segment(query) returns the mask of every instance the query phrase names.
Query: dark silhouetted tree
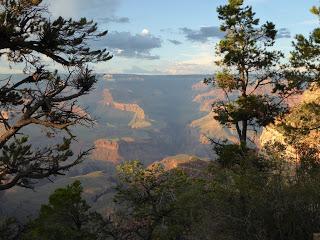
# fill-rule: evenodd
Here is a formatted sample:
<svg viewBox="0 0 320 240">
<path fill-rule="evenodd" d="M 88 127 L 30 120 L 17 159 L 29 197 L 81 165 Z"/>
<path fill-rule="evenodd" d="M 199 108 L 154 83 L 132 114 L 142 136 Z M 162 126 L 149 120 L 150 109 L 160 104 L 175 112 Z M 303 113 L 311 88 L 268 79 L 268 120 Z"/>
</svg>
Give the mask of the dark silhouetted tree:
<svg viewBox="0 0 320 240">
<path fill-rule="evenodd" d="M 0 0 L 0 56 L 7 59 L 11 66 L 24 67 L 24 77 L 18 76 L 2 77 L 0 88 L 0 122 L 1 126 L 0 137 L 0 146 L 2 153 L 0 160 L 0 190 L 4 190 L 15 186 L 32 187 L 32 180 L 60 174 L 81 161 L 88 151 L 83 152 L 73 158 L 70 149 L 70 145 L 74 137 L 71 133 L 69 127 L 77 125 L 90 125 L 94 122 L 87 113 L 76 104 L 79 97 L 89 93 L 94 87 L 97 80 L 93 72 L 89 68 L 87 64 L 109 60 L 111 57 L 105 49 L 101 50 L 92 49 L 89 43 L 106 35 L 107 32 L 98 32 L 96 23 L 82 18 L 78 21 L 70 19 L 59 18 L 52 20 L 45 5 L 43 5 L 41 0 L 34 1 L 30 0 Z M 65 135 L 64 143 L 43 149 L 35 149 L 29 144 L 23 130 L 30 125 L 42 127 L 48 130 L 47 136 L 54 132 Z M 50 62 L 61 65 L 66 70 L 61 73 L 49 70 Z"/>
<path fill-rule="evenodd" d="M 46 205 L 42 205 L 39 216 L 28 224 L 25 228 L 22 239 L 43 240 L 65 239 L 84 240 L 105 239 L 109 236 L 108 231 L 108 224 L 103 219 L 101 215 L 93 211 L 90 211 L 90 207 L 87 203 L 81 196 L 83 190 L 79 180 L 74 182 L 74 183 L 63 188 L 57 189 L 49 198 L 49 203 Z"/>
</svg>

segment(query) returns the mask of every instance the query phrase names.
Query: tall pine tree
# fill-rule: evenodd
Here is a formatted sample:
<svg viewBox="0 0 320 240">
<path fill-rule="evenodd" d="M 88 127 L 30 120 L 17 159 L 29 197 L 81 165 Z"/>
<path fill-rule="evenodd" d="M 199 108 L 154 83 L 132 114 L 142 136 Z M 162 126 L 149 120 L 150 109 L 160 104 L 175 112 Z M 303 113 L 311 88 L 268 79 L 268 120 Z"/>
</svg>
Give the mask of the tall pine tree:
<svg viewBox="0 0 320 240">
<path fill-rule="evenodd" d="M 272 87 L 267 87 L 275 82 L 271 79 L 276 75 L 274 71 L 278 64 L 283 54 L 279 51 L 270 50 L 275 43 L 277 32 L 273 23 L 267 21 L 264 25 L 259 25 L 259 19 L 255 17 L 255 14 L 250 6 L 243 6 L 243 0 L 230 0 L 227 5 L 218 7 L 217 11 L 222 22 L 220 29 L 225 33 L 225 37 L 218 43 L 216 50 L 216 54 L 219 59 L 216 63 L 222 70 L 216 74 L 214 78 L 210 79 L 205 79 L 205 83 L 213 83 L 214 86 L 223 90 L 225 94 L 225 99 L 214 103 L 213 110 L 216 114 L 215 119 L 225 126 L 236 129 L 239 141 L 243 148 L 247 147 L 248 133 L 249 130 L 255 130 L 259 127 L 269 124 L 284 108 L 276 97 L 271 94 Z"/>
</svg>

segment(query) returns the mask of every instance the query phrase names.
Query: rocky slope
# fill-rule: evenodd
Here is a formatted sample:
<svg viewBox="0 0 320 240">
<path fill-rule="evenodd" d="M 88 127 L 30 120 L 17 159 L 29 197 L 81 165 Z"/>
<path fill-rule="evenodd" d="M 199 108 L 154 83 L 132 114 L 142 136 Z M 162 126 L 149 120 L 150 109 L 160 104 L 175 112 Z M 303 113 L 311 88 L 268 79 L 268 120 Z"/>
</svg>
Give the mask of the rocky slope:
<svg viewBox="0 0 320 240">
<path fill-rule="evenodd" d="M 210 162 L 206 159 L 202 159 L 195 156 L 193 156 L 185 154 L 181 154 L 179 155 L 167 157 L 160 161 L 155 163 L 160 163 L 164 168 L 167 172 L 173 169 L 180 169 L 186 173 L 188 175 L 192 177 L 197 177 L 201 176 L 205 174 L 205 170 L 208 166 Z"/>
<path fill-rule="evenodd" d="M 199 103 L 201 112 L 207 112 L 208 114 L 202 117 L 191 122 L 189 126 L 193 128 L 198 129 L 199 133 L 199 141 L 203 144 L 209 144 L 210 142 L 209 138 L 220 139 L 222 140 L 227 139 L 232 142 L 236 142 L 237 140 L 235 131 L 229 129 L 222 126 L 219 122 L 214 119 L 215 114 L 211 111 L 213 102 L 219 100 L 224 100 L 224 94 L 222 90 L 217 89 L 213 89 L 209 86 L 201 82 L 197 83 L 192 88 L 196 95 L 193 99 L 193 102 Z"/>
<path fill-rule="evenodd" d="M 135 129 L 146 128 L 151 126 L 151 122 L 147 120 L 147 117 L 144 111 L 138 104 L 133 103 L 127 104 L 129 103 L 123 103 L 115 102 L 109 89 L 104 89 L 103 94 L 103 99 L 101 102 L 103 105 L 112 107 L 113 108 L 121 111 L 132 112 L 134 115 L 132 119 L 128 125 L 132 128 Z"/>
<path fill-rule="evenodd" d="M 289 113 L 286 118 L 289 125 L 297 129 L 301 129 L 308 126 L 308 128 L 315 126 L 315 128 L 303 135 L 298 139 L 301 144 L 310 148 L 312 148 L 319 152 L 319 158 L 320 156 L 320 131 L 318 127 L 320 119 L 318 115 L 316 115 L 310 119 L 309 119 L 301 113 L 306 110 L 306 106 L 310 104 L 314 104 L 313 108 L 320 105 L 320 88 L 316 87 L 313 87 L 309 90 L 305 91 L 302 95 L 295 98 L 295 102 L 291 102 L 291 109 Z M 265 128 L 262 133 L 260 138 L 261 146 L 265 147 L 269 144 L 279 143 L 284 145 L 289 156 L 295 161 L 299 161 L 296 155 L 295 150 L 287 141 L 286 137 L 279 131 L 276 123 L 275 125 L 270 125 Z"/>
<path fill-rule="evenodd" d="M 209 138 L 221 139 L 222 140 L 227 139 L 232 142 L 237 142 L 236 132 L 224 127 L 217 121 L 214 118 L 215 113 L 211 112 L 210 113 L 199 119 L 193 121 L 189 126 L 198 129 L 200 133 L 199 141 L 204 144 L 208 144 L 210 143 Z"/>
<path fill-rule="evenodd" d="M 224 92 L 220 89 L 213 89 L 212 86 L 207 85 L 202 82 L 204 81 L 200 81 L 192 86 L 192 89 L 195 93 L 196 94 L 194 98 L 193 97 L 193 102 L 199 103 L 200 105 L 200 111 L 203 112 L 210 112 L 212 108 L 212 106 L 211 108 L 213 102 L 219 100 L 224 100 L 225 98 Z"/>
<path fill-rule="evenodd" d="M 110 212 L 113 205 L 113 197 L 115 192 L 114 188 L 116 185 L 117 180 L 115 176 L 115 172 L 100 170 L 92 171 L 92 172 L 71 177 L 60 177 L 53 182 L 37 186 L 36 191 L 29 189 L 20 188 L 16 187 L 5 192 L 1 198 L 0 212 L 7 215 L 19 217 L 20 220 L 27 221 L 29 217 L 34 216 L 43 204 L 47 202 L 50 195 L 54 190 L 72 183 L 77 180 L 81 181 L 83 188 L 83 196 L 92 207 L 92 209 L 97 211 L 104 215 Z M 208 166 L 209 161 L 205 159 L 201 159 L 195 156 L 181 154 L 179 155 L 165 158 L 159 162 L 164 166 L 165 170 L 171 170 L 175 168 L 179 168 L 192 177 L 198 177 L 204 173 L 204 169 Z"/>
</svg>

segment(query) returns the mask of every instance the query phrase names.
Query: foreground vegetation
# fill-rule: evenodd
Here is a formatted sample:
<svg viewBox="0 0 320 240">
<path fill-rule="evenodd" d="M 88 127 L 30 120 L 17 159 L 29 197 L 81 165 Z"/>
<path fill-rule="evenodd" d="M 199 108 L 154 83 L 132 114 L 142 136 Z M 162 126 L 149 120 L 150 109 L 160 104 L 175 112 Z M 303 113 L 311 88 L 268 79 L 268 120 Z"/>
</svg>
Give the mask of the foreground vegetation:
<svg viewBox="0 0 320 240">
<path fill-rule="evenodd" d="M 48 204 L 42 206 L 38 216 L 23 225 L 12 219 L 2 220 L 0 226 L 0 239 L 53 239 L 133 239 L 188 239 L 265 240 L 269 239 L 282 240 L 312 239 L 314 233 L 320 233 L 320 159 L 319 142 L 320 98 L 315 98 L 291 108 L 285 104 L 286 99 L 293 94 L 300 94 L 305 91 L 319 91 L 320 80 L 320 28 L 315 29 L 308 38 L 298 34 L 294 43 L 291 57 L 286 65 L 279 66 L 279 61 L 283 53 L 266 50 L 273 46 L 277 33 L 273 24 L 269 23 L 260 26 L 251 7 L 243 6 L 242 0 L 229 0 L 228 4 L 218 8 L 219 18 L 223 21 L 221 30 L 227 33 L 218 46 L 218 52 L 222 58 L 220 65 L 224 68 L 212 79 L 205 79 L 207 83 L 223 89 L 227 96 L 237 96 L 214 104 L 213 108 L 220 123 L 238 130 L 239 145 L 213 140 L 218 159 L 207 164 L 207 168 L 197 169 L 196 165 L 189 166 L 188 171 L 184 168 L 168 170 L 158 163 L 145 167 L 137 161 L 128 162 L 118 166 L 118 181 L 114 198 L 115 206 L 108 214 L 101 214 L 93 211 L 81 195 L 82 191 L 81 183 L 77 181 L 70 185 L 56 190 L 49 198 Z M 284 137 L 282 142 L 270 142 L 258 150 L 248 144 L 247 132 L 267 125 L 272 127 Z M 312 13 L 320 18 L 320 8 L 312 7 Z M 11 149 L 4 147 L 4 152 Z M 261 88 L 266 91 L 255 91 Z"/>
<path fill-rule="evenodd" d="M 58 189 L 50 196 L 48 204 L 42 206 L 38 217 L 22 227 L 14 221 L 8 221 L 1 226 L 3 239 L 181 239 L 312 239 L 312 234 L 320 231 L 320 184 L 318 180 L 320 176 L 320 166 L 317 162 L 311 167 L 304 165 L 288 170 L 288 165 L 283 163 L 284 159 L 274 158 L 264 158 L 249 151 L 242 154 L 234 154 L 235 163 L 222 166 L 225 159 L 219 158 L 219 163 L 211 163 L 201 176 L 194 177 L 192 171 L 187 173 L 178 168 L 166 172 L 159 163 L 145 169 L 138 161 L 126 163 L 118 167 L 119 181 L 114 199 L 116 207 L 107 215 L 102 215 L 92 210 L 85 200 L 81 198 L 82 188 L 78 181 L 64 188 Z M 316 159 L 309 157 L 309 161 L 314 163 Z"/>
</svg>

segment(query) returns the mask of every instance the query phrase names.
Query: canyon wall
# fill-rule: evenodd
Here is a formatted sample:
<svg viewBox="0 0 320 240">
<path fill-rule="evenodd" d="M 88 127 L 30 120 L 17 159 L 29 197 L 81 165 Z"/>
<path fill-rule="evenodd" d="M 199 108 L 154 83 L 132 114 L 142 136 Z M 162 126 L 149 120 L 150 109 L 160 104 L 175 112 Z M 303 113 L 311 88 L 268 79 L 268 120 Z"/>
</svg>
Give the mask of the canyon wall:
<svg viewBox="0 0 320 240">
<path fill-rule="evenodd" d="M 208 89 L 210 87 L 202 81 L 200 81 L 192 85 L 192 90 L 197 91 L 203 91 Z"/>
<path fill-rule="evenodd" d="M 313 87 L 306 91 L 300 96 L 294 98 L 295 104 L 291 103 L 291 108 L 290 112 L 287 116 L 288 120 L 287 124 L 292 127 L 299 129 L 304 129 L 306 124 L 312 129 L 306 132 L 306 134 L 299 136 L 299 143 L 309 148 L 312 148 L 318 152 L 320 158 L 320 131 L 318 127 L 320 119 L 319 119 L 318 115 L 315 115 L 309 119 L 310 117 L 302 115 L 301 117 L 301 112 L 305 111 L 308 104 L 315 104 L 311 107 L 315 110 L 315 107 L 320 105 L 320 87 Z M 272 124 L 266 127 L 263 131 L 260 138 L 261 146 L 264 147 L 271 144 L 279 143 L 285 147 L 285 151 L 287 152 L 289 157 L 295 161 L 299 161 L 297 158 L 294 147 L 288 144 L 286 137 L 279 131 L 276 123 L 275 125 Z M 299 103 L 297 104 L 297 100 Z"/>
<path fill-rule="evenodd" d="M 193 102 L 199 103 L 201 112 L 207 112 L 208 114 L 202 117 L 191 122 L 189 126 L 198 130 L 199 132 L 199 141 L 203 144 L 210 144 L 210 138 L 219 139 L 223 140 L 227 139 L 232 142 L 237 142 L 236 132 L 227 128 L 222 126 L 218 121 L 214 119 L 215 114 L 212 110 L 212 105 L 214 101 L 220 100 L 224 100 L 224 92 L 219 89 L 215 89 L 201 82 L 193 85 L 192 88 L 196 95 L 193 99 Z"/>
<path fill-rule="evenodd" d="M 191 122 L 190 127 L 198 129 L 200 133 L 199 140 L 202 144 L 210 144 L 210 142 L 209 138 L 220 139 L 222 140 L 227 139 L 232 142 L 236 143 L 237 141 L 236 132 L 228 128 L 222 126 L 218 121 L 214 119 L 215 113 L 211 112 L 210 113 L 199 119 L 195 120 Z"/>
<path fill-rule="evenodd" d="M 165 171 L 169 171 L 175 169 L 179 169 L 181 170 L 189 176 L 192 177 L 205 177 L 206 173 L 205 169 L 207 168 L 210 163 L 210 161 L 206 159 L 202 159 L 195 156 L 193 156 L 185 154 L 181 154 L 179 155 L 167 157 L 160 161 L 152 164 L 148 167 L 152 167 L 155 163 L 156 164 L 160 163 L 163 167 Z"/>
<path fill-rule="evenodd" d="M 91 159 L 110 162 L 114 164 L 118 164 L 124 159 L 120 156 L 119 151 L 119 145 L 118 141 L 114 140 L 100 139 L 94 142 L 94 150 L 93 150 L 91 155 Z"/>
<path fill-rule="evenodd" d="M 108 106 L 121 111 L 132 112 L 134 115 L 132 119 L 129 123 L 128 125 L 132 128 L 137 129 L 150 127 L 152 122 L 148 121 L 148 120 L 146 115 L 144 111 L 138 104 L 132 103 L 123 103 L 115 102 L 109 89 L 104 89 L 103 94 L 103 99 L 101 102 L 103 105 Z"/>
</svg>

